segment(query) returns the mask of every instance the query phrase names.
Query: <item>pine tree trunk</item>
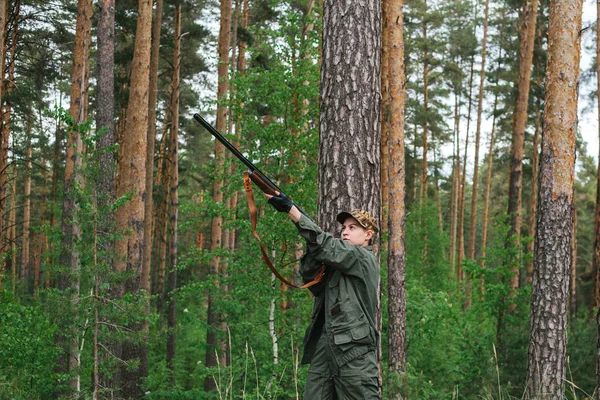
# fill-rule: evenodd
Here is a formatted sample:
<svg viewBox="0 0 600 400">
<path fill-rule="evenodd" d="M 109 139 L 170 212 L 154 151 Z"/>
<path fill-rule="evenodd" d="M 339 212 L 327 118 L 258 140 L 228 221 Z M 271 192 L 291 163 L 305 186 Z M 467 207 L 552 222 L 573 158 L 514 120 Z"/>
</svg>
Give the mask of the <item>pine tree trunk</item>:
<svg viewBox="0 0 600 400">
<path fill-rule="evenodd" d="M 170 384 L 175 386 L 176 329 L 177 320 L 176 315 L 176 299 L 175 294 L 177 283 L 177 265 L 178 255 L 177 248 L 178 238 L 177 233 L 178 211 L 178 187 L 179 183 L 178 172 L 178 138 L 179 116 L 180 65 L 181 53 L 181 4 L 178 4 L 175 9 L 174 35 L 175 39 L 173 57 L 173 76 L 172 80 L 173 96 L 171 109 L 172 127 L 169 150 L 170 154 L 170 192 L 169 215 L 169 251 L 170 257 L 168 279 L 168 300 L 167 323 L 168 328 L 166 354 L 166 363 L 170 373 Z"/>
<path fill-rule="evenodd" d="M 386 4 L 387 8 L 385 14 L 385 26 L 389 36 L 389 51 L 383 54 L 388 57 L 389 73 L 389 183 L 390 181 L 388 220 L 389 237 L 388 270 L 388 312 L 389 318 L 388 333 L 388 362 L 389 370 L 393 372 L 406 372 L 406 296 L 405 275 L 406 261 L 405 238 L 405 174 L 404 127 L 404 116 L 405 94 L 403 22 L 403 0 L 389 0 Z M 390 393 L 395 398 L 401 398 L 400 393 Z"/>
<path fill-rule="evenodd" d="M 469 235 L 469 258 L 475 261 L 475 242 L 476 232 L 477 210 L 479 160 L 479 150 L 482 114 L 484 95 L 486 64 L 487 42 L 489 7 L 489 0 L 486 0 L 485 4 L 484 23 L 484 27 L 482 43 L 480 76 L 478 104 L 475 143 L 474 167 L 471 202 L 470 228 Z"/>
<path fill-rule="evenodd" d="M 532 185 L 530 202 L 529 207 L 529 212 L 528 229 L 530 237 L 535 237 L 536 216 L 537 208 L 539 173 L 539 145 L 541 133 L 541 99 L 538 98 L 536 109 L 536 123 L 533 141 L 532 158 Z M 531 257 L 531 261 L 526 264 L 526 283 L 530 284 L 532 280 L 533 270 L 533 257 Z M 534 240 L 530 240 L 527 245 L 527 253 L 532 255 L 534 250 Z M 536 80 L 539 87 L 542 85 L 541 79 L 541 75 L 539 72 Z"/>
<path fill-rule="evenodd" d="M 392 6 L 389 0 L 382 0 L 382 47 L 381 70 L 381 90 L 382 98 L 381 102 L 382 106 L 381 117 L 382 121 L 381 136 L 381 182 L 382 204 L 382 220 L 387 224 L 382 224 L 381 229 L 382 234 L 387 231 L 387 226 L 389 207 L 389 135 L 391 119 L 391 102 L 389 88 L 389 67 L 390 45 L 390 32 L 391 26 L 388 17 L 389 13 Z M 386 252 L 385 247 L 381 251 Z"/>
<path fill-rule="evenodd" d="M 12 102 L 10 96 L 15 86 L 15 82 L 14 78 L 15 72 L 15 62 L 17 47 L 17 41 L 19 29 L 20 9 L 20 0 L 14 1 L 14 21 L 12 29 L 10 48 L 11 46 L 7 80 L 4 84 L 4 66 L 5 58 L 2 58 L 2 65 L 0 86 L 6 85 L 5 91 L 3 88 L 3 94 L 9 95 L 9 99 L 5 101 L 5 107 L 2 116 L 3 121 L 1 129 L 0 146 L 0 217 L 6 214 L 6 194 L 8 163 L 8 156 L 9 138 L 11 130 Z M 0 218 L 0 233 L 1 239 L 0 252 L 3 253 L 7 242 L 6 238 L 7 230 L 4 226 L 4 218 Z M 3 35 L 7 35 L 8 23 L 6 23 L 6 30 L 2 30 Z M 8 7 L 4 15 L 5 21 L 7 20 Z"/>
<path fill-rule="evenodd" d="M 228 84 L 230 36 L 232 5 L 231 0 L 221 0 L 220 5 L 221 18 L 218 45 L 219 60 L 218 75 L 217 111 L 216 128 L 218 132 L 225 132 L 226 124 L 226 108 L 221 102 L 227 98 Z M 215 313 L 213 303 L 216 298 L 209 292 L 207 321 L 208 323 L 207 336 L 206 367 L 217 367 L 218 360 L 215 352 L 218 346 L 218 337 L 217 332 L 220 328 L 220 318 Z M 223 181 L 217 177 L 223 173 L 225 155 L 223 145 L 215 140 L 215 169 L 217 178 L 213 185 L 213 201 L 217 204 L 223 203 L 223 195 L 222 191 Z M 222 216 L 212 218 L 211 231 L 211 252 L 222 246 Z M 214 256 L 210 264 L 210 273 L 218 289 L 219 285 L 218 278 L 220 271 L 221 258 Z M 208 392 L 217 388 L 213 376 L 206 376 L 204 385 L 204 389 Z"/>
<path fill-rule="evenodd" d="M 11 204 L 8 221 L 9 241 L 11 249 L 10 253 L 11 255 L 11 285 L 12 293 L 16 293 L 17 273 L 17 257 L 16 234 L 16 186 L 17 176 L 16 163 L 13 159 L 12 170 L 11 197 Z"/>
<path fill-rule="evenodd" d="M 593 263 L 592 267 L 594 282 L 594 298 L 593 303 L 595 309 L 600 309 L 600 149 L 598 155 L 597 180 L 597 188 L 595 210 L 594 246 Z M 597 2 L 597 19 L 596 42 L 596 59 L 600 61 L 600 2 Z M 600 62 L 596 62 L 596 72 L 598 85 L 597 90 L 598 117 L 600 121 Z M 600 338 L 598 347 L 599 355 L 598 359 L 597 386 L 598 400 L 600 400 Z M 598 314 L 599 326 L 600 333 L 600 310 Z M 600 140 L 600 124 L 599 122 L 598 127 Z"/>
<path fill-rule="evenodd" d="M 423 132 L 422 141 L 423 151 L 421 168 L 420 205 L 422 209 L 423 203 L 424 198 L 427 198 L 427 173 L 428 165 L 427 161 L 428 143 L 428 89 L 429 68 L 427 42 L 427 22 L 423 21 L 423 43 L 425 43 L 425 48 L 423 56 L 423 111 L 424 115 L 423 124 Z M 424 5 L 426 11 L 427 9 L 427 1 L 424 0 Z"/>
<path fill-rule="evenodd" d="M 522 24 L 520 28 L 519 72 L 517 104 L 513 119 L 513 132 L 509 180 L 509 196 L 507 213 L 510 219 L 510 227 L 507 239 L 507 247 L 514 246 L 520 255 L 521 213 L 522 199 L 522 166 L 524 143 L 524 136 L 527 119 L 527 112 L 534 45 L 538 0 L 527 0 L 523 9 Z M 519 280 L 518 260 L 510 260 L 512 273 L 510 285 L 512 289 L 518 288 Z"/>
<path fill-rule="evenodd" d="M 6 215 L 6 189 L 8 169 L 8 135 L 4 135 L 4 130 L 0 129 L 0 216 Z M 8 0 L 0 0 L 0 113 L 1 111 L 3 102 L 4 88 L 6 45 L 5 34 L 7 27 Z M 0 218 L 0 253 L 4 253 L 7 249 L 7 245 L 11 243 L 6 240 L 9 232 L 10 226 L 6 226 L 4 218 Z M 0 263 L 0 299 L 2 294 L 2 282 L 6 261 L 2 260 Z"/>
<path fill-rule="evenodd" d="M 492 173 L 493 155 L 495 139 L 496 119 L 496 113 L 498 101 L 497 91 L 494 100 L 493 113 L 492 126 L 490 136 L 490 141 L 487 160 L 486 185 L 484 199 L 484 209 L 482 219 L 483 226 L 482 231 L 481 252 L 482 250 L 481 265 L 483 269 L 485 267 L 485 263 L 487 240 L 487 236 L 489 221 L 489 211 L 490 197 Z"/>
<path fill-rule="evenodd" d="M 571 262 L 570 266 L 569 293 L 569 307 L 570 315 L 573 319 L 576 315 L 577 311 L 577 303 L 576 299 L 577 289 L 577 238 L 578 220 L 576 199 L 574 195 L 573 204 L 573 225 L 571 243 Z"/>
<path fill-rule="evenodd" d="M 97 62 L 97 77 L 96 96 L 97 100 L 96 115 L 96 126 L 100 129 L 105 129 L 104 133 L 100 138 L 97 145 L 100 159 L 100 169 L 99 178 L 96 185 L 96 193 L 99 211 L 114 203 L 114 168 L 115 158 L 112 151 L 106 151 L 115 144 L 114 109 L 115 102 L 114 91 L 114 36 L 115 0 L 99 0 L 98 5 L 98 16 L 97 29 L 98 39 Z M 106 215 L 101 215 L 99 231 L 106 232 L 105 228 L 113 226 L 115 215 L 111 212 Z M 102 246 L 108 254 L 112 251 L 113 245 L 112 240 L 101 239 Z M 112 264 L 110 257 L 105 257 L 101 262 Z"/>
<path fill-rule="evenodd" d="M 69 113 L 76 125 L 69 128 L 66 150 L 62 224 L 62 249 L 59 260 L 61 266 L 70 266 L 71 274 L 70 279 L 65 276 L 60 278 L 60 288 L 64 290 L 70 287 L 73 304 L 77 304 L 80 287 L 79 275 L 80 267 L 79 253 L 76 244 L 81 239 L 81 230 L 77 220 L 78 207 L 75 200 L 76 194 L 74 188 L 83 184 L 83 178 L 80 171 L 81 167 L 81 155 L 83 151 L 83 145 L 78 126 L 85 121 L 87 114 L 86 94 L 88 86 L 87 66 L 91 56 L 87 51 L 91 39 L 92 4 L 91 0 L 79 0 L 76 26 L 75 43 L 71 81 L 70 104 Z M 76 371 L 71 375 L 70 384 L 71 389 L 78 393 L 80 389 L 80 377 L 78 369 L 80 353 L 79 348 L 78 331 L 75 331 L 70 345 L 68 363 L 69 371 Z"/>
<path fill-rule="evenodd" d="M 21 268 L 20 272 L 21 276 L 21 281 L 23 285 L 23 292 L 28 294 L 32 293 L 31 288 L 32 272 L 30 256 L 30 238 L 31 234 L 30 230 L 31 222 L 31 191 L 32 149 L 31 145 L 32 123 L 31 118 L 27 118 L 27 136 L 26 159 L 26 170 L 24 184 L 23 230 L 21 246 L 22 253 L 21 260 Z"/>
<path fill-rule="evenodd" d="M 459 98 L 458 91 L 455 91 L 454 122 L 454 137 L 453 141 L 455 150 L 454 154 L 452 188 L 451 222 L 450 235 L 451 233 L 450 258 L 453 276 L 455 275 L 457 246 L 458 210 L 461 187 L 460 178 L 461 174 L 459 129 L 460 125 Z"/>
<path fill-rule="evenodd" d="M 132 192 L 131 198 L 126 205 L 117 210 L 116 219 L 118 230 L 122 232 L 126 230 L 130 232 L 117 242 L 116 248 L 119 258 L 115 263 L 117 271 L 126 271 L 133 276 L 125 282 L 125 292 L 145 297 L 143 301 L 144 313 L 148 313 L 148 272 L 143 270 L 144 224 L 144 217 L 146 189 L 146 162 L 148 119 L 148 101 L 152 11 L 152 0 L 139 0 L 133 59 L 130 78 L 129 93 L 125 124 L 122 157 L 119 166 L 118 196 Z M 138 343 L 124 342 L 122 358 L 125 362 L 140 361 L 137 368 L 123 368 L 122 373 L 122 397 L 127 398 L 141 398 L 144 394 L 141 384 L 148 373 L 148 349 L 146 339 Z M 143 322 L 131 325 L 132 329 L 144 337 L 147 335 L 148 325 L 147 319 L 143 318 Z"/>
<path fill-rule="evenodd" d="M 37 290 L 40 283 L 40 275 L 41 261 L 44 251 L 44 244 L 47 239 L 46 234 L 42 231 L 38 231 L 33 254 L 34 259 L 33 262 L 33 286 L 34 292 Z M 41 163 L 42 165 L 42 174 L 41 205 L 40 216 L 41 214 L 40 226 L 46 225 L 47 217 L 47 188 L 46 184 L 47 180 L 47 163 L 44 158 Z"/>
<path fill-rule="evenodd" d="M 380 1 L 358 2 L 347 0 L 325 0 L 323 4 L 323 56 L 321 68 L 320 103 L 320 125 L 318 193 L 319 215 L 318 221 L 323 230 L 332 233 L 338 230 L 337 222 L 331 217 L 344 210 L 358 208 L 370 211 L 380 222 L 381 204 L 380 180 L 381 176 L 380 158 L 381 154 L 381 5 Z M 373 248 L 378 255 L 381 240 L 377 238 Z M 378 303 L 374 314 L 378 315 L 381 311 Z M 380 369 L 380 355 L 378 355 L 378 364 Z"/>
<path fill-rule="evenodd" d="M 542 148 L 540 171 L 540 193 L 535 248 L 531 311 L 531 331 L 528 352 L 527 375 L 527 394 L 538 399 L 563 399 L 566 374 L 567 323 L 569 268 L 571 264 L 571 241 L 573 225 L 574 192 L 575 136 L 577 128 L 577 105 L 579 78 L 582 13 L 582 1 L 576 0 L 563 2 L 551 0 L 548 30 L 548 52 L 545 107 L 544 112 L 544 138 Z"/>
<path fill-rule="evenodd" d="M 464 221 L 465 201 L 466 179 L 467 159 L 471 116 L 472 102 L 472 92 L 474 73 L 474 58 L 471 58 L 470 67 L 469 90 L 468 101 L 467 125 L 463 158 L 462 173 L 460 187 L 458 207 L 458 242 L 457 273 L 457 280 L 460 281 L 464 279 L 464 273 L 462 268 L 462 264 L 464 257 L 465 246 Z"/>
<path fill-rule="evenodd" d="M 156 0 L 156 9 L 152 24 L 152 39 L 150 64 L 149 87 L 148 124 L 147 142 L 146 163 L 146 193 L 144 217 L 144 230 L 146 237 L 144 242 L 143 257 L 143 271 L 148 272 L 148 279 L 147 288 L 151 293 L 151 286 L 156 284 L 150 279 L 150 274 L 152 262 L 152 246 L 154 242 L 154 231 L 153 227 L 154 215 L 154 165 L 156 133 L 156 113 L 158 93 L 158 75 L 161 31 L 163 8 L 163 0 Z"/>
<path fill-rule="evenodd" d="M 165 126 L 163 132 L 161 144 L 159 152 L 160 155 L 158 165 L 156 185 L 159 202 L 156 212 L 156 224 L 155 222 L 156 233 L 155 237 L 157 250 L 156 281 L 156 289 L 155 293 L 157 297 L 156 305 L 159 316 L 162 316 L 164 308 L 164 300 L 165 291 L 164 286 L 166 266 L 167 250 L 167 235 L 169 222 L 167 217 L 170 194 L 170 178 L 168 173 L 169 159 L 168 151 L 171 132 L 168 128 L 168 124 L 165 119 Z M 158 324 L 161 326 L 160 319 Z"/>
<path fill-rule="evenodd" d="M 337 222 L 331 217 L 341 211 L 360 208 L 371 211 L 379 220 L 380 212 L 380 115 L 381 111 L 380 46 L 381 34 L 379 2 L 372 2 L 368 6 L 348 1 L 325 0 L 324 5 L 323 44 L 323 61 L 321 75 L 321 107 L 319 162 L 319 222 L 325 231 L 334 232 L 338 230 Z M 339 22 L 344 14 L 344 23 Z M 364 144 L 359 147 L 358 140 Z"/>
</svg>

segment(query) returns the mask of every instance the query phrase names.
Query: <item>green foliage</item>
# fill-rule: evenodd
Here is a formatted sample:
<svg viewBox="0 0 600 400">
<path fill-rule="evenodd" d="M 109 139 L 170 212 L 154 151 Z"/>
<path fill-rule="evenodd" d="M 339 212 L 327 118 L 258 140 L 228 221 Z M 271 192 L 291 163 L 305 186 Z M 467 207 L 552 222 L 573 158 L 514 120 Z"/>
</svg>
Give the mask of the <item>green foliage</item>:
<svg viewBox="0 0 600 400">
<path fill-rule="evenodd" d="M 21 399 L 44 399 L 51 398 L 54 392 L 58 390 L 66 384 L 66 377 L 56 373 L 53 367 L 61 351 L 54 346 L 55 335 L 59 328 L 51 322 L 39 304 L 21 305 L 13 301 L 9 296 L 5 296 L 0 304 L 0 398 Z"/>
</svg>

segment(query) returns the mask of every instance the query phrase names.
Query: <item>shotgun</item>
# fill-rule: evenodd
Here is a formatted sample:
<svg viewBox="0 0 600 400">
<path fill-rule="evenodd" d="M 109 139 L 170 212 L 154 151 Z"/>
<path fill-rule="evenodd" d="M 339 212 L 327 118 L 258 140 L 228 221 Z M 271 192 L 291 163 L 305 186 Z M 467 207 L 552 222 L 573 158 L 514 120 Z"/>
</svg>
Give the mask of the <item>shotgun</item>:
<svg viewBox="0 0 600 400">
<path fill-rule="evenodd" d="M 197 113 L 192 117 L 197 121 L 210 133 L 219 141 L 249 169 L 248 173 L 251 180 L 265 193 L 275 196 L 277 192 L 284 194 L 282 190 L 266 176 L 250 161 L 244 156 L 226 139 L 210 124 Z M 302 214 L 306 215 L 302 209 L 295 203 L 294 204 L 296 207 Z"/>
</svg>

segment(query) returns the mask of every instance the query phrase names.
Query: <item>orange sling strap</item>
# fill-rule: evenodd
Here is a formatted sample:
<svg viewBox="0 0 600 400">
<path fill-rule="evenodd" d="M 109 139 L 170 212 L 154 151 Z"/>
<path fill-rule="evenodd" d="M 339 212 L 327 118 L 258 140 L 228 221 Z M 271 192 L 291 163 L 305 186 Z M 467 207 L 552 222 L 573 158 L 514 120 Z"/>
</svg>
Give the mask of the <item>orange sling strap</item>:
<svg viewBox="0 0 600 400">
<path fill-rule="evenodd" d="M 321 267 L 320 271 L 317 275 L 314 280 L 301 286 L 294 285 L 286 279 L 276 270 L 267 253 L 266 249 L 262 243 L 260 238 L 256 230 L 257 216 L 257 210 L 254 199 L 252 185 L 248 173 L 244 171 L 244 185 L 250 213 L 252 231 L 253 235 L 258 241 L 263 258 L 265 262 L 273 274 L 283 283 L 293 288 L 307 288 L 312 286 L 321 281 L 324 273 L 324 267 Z"/>
</svg>

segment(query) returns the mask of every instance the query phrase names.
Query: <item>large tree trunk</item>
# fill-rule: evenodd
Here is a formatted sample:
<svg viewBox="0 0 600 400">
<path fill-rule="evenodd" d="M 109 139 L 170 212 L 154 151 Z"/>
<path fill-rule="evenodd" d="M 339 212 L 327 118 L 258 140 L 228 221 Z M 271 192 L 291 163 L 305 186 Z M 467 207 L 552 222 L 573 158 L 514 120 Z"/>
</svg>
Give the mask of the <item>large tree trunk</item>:
<svg viewBox="0 0 600 400">
<path fill-rule="evenodd" d="M 564 395 L 564 385 L 566 377 L 567 317 L 568 304 L 569 268 L 571 264 L 571 240 L 573 225 L 573 192 L 575 153 L 575 136 L 577 128 L 577 105 L 579 78 L 582 13 L 582 4 L 581 0 L 559 1 L 551 0 L 548 34 L 548 52 L 545 107 L 544 112 L 544 134 L 540 170 L 540 193 L 535 248 L 531 311 L 531 330 L 528 352 L 527 375 L 527 394 L 538 399 L 562 399 Z"/>
<path fill-rule="evenodd" d="M 385 25 L 388 31 L 390 51 L 388 52 L 390 105 L 389 112 L 389 176 L 390 182 L 389 199 L 388 240 L 389 244 L 388 263 L 388 294 L 389 298 L 388 309 L 389 320 L 388 359 L 389 370 L 396 372 L 406 372 L 406 297 L 405 274 L 406 261 L 405 240 L 405 168 L 404 133 L 404 116 L 405 94 L 403 22 L 403 0 L 389 0 L 385 14 L 386 18 Z M 390 393 L 395 398 L 401 399 L 401 393 Z"/>
<path fill-rule="evenodd" d="M 153 227 L 154 215 L 154 173 L 155 142 L 156 140 L 156 115 L 158 92 L 158 75 L 161 31 L 163 8 L 163 0 L 156 0 L 156 9 L 152 24 L 152 36 L 150 65 L 149 86 L 148 123 L 146 159 L 146 193 L 144 217 L 144 231 L 147 236 L 144 242 L 143 259 L 143 271 L 148 273 L 148 279 L 150 282 L 150 274 L 152 262 L 152 246 L 154 242 L 154 231 Z M 148 282 L 148 288 L 156 284 Z"/>
<path fill-rule="evenodd" d="M 380 180 L 381 100 L 381 10 L 379 1 L 357 2 L 346 0 L 325 0 L 323 6 L 323 56 L 321 68 L 320 107 L 320 127 L 318 187 L 319 223 L 324 230 L 332 233 L 338 231 L 337 221 L 331 217 L 342 211 L 358 208 L 370 211 L 379 222 L 381 206 Z M 381 241 L 377 239 L 374 247 L 377 254 Z M 380 312 L 380 304 L 376 313 Z"/>
<path fill-rule="evenodd" d="M 487 47 L 488 18 L 489 14 L 489 0 L 486 0 L 485 4 L 484 23 L 484 27 L 482 43 L 480 77 L 478 103 L 476 128 L 475 143 L 474 168 L 472 189 L 470 222 L 469 241 L 469 253 L 468 257 L 473 261 L 475 258 L 475 242 L 476 232 L 477 210 L 479 160 L 479 150 L 481 127 L 482 112 L 484 95 Z"/>
<path fill-rule="evenodd" d="M 509 180 L 509 194 L 507 214 L 510 220 L 510 227 L 507 240 L 507 245 L 520 249 L 522 189 L 522 166 L 525 128 L 527 121 L 527 112 L 534 45 L 538 0 L 527 0 L 523 9 L 522 23 L 520 30 L 519 68 L 518 95 L 516 109 L 513 118 L 513 132 Z M 517 260 L 510 260 L 512 272 L 510 287 L 516 289 L 519 284 L 518 256 Z"/>
<path fill-rule="evenodd" d="M 181 35 L 181 4 L 178 4 L 175 9 L 174 43 L 172 88 L 173 86 L 171 109 L 172 125 L 169 150 L 170 154 L 170 191 L 169 214 L 169 251 L 170 257 L 168 277 L 168 301 L 167 322 L 168 330 L 166 352 L 166 363 L 170 373 L 170 383 L 175 386 L 176 325 L 176 300 L 175 293 L 177 282 L 177 261 L 178 257 L 177 248 L 178 192 L 179 181 L 178 176 L 178 142 L 179 106 Z"/>
<path fill-rule="evenodd" d="M 138 15 L 129 90 L 129 98 L 126 115 L 122 156 L 119 165 L 119 183 L 117 195 L 120 197 L 126 193 L 132 193 L 131 198 L 126 205 L 117 210 L 116 220 L 118 231 L 130 230 L 116 245 L 119 258 L 115 264 L 117 271 L 126 271 L 134 275 L 125 282 L 125 292 L 146 297 L 149 292 L 147 271 L 143 271 L 144 223 L 144 211 L 146 191 L 146 162 L 148 119 L 148 100 L 152 10 L 152 0 L 138 0 Z M 146 339 L 138 343 L 124 342 L 122 358 L 126 362 L 139 361 L 138 368 L 123 368 L 122 373 L 123 382 L 122 393 L 124 398 L 141 398 L 144 394 L 141 385 L 148 372 L 148 349 Z M 142 323 L 134 324 L 131 328 L 143 336 L 147 336 L 148 324 L 145 318 Z M 148 312 L 147 296 L 144 300 L 144 313 Z"/>
<path fill-rule="evenodd" d="M 219 60 L 218 75 L 218 91 L 217 95 L 218 103 L 217 108 L 216 129 L 220 132 L 225 132 L 226 124 L 226 109 L 222 102 L 226 99 L 228 90 L 228 83 L 230 36 L 232 5 L 231 0 L 221 0 L 220 5 L 221 18 L 218 45 Z M 216 313 L 213 304 L 215 299 L 210 292 L 208 298 L 208 310 L 207 320 L 208 324 L 207 335 L 206 367 L 217 367 L 218 360 L 215 352 L 218 346 L 219 317 Z M 212 218 L 211 237 L 211 252 L 221 247 L 222 233 L 222 216 Z M 220 174 L 224 166 L 224 147 L 219 141 L 215 141 L 215 167 L 216 175 Z M 219 287 L 218 277 L 220 272 L 221 258 L 216 256 L 211 259 L 210 272 L 216 286 Z M 215 179 L 213 186 L 213 201 L 217 204 L 223 203 L 223 195 L 222 191 L 223 183 L 220 179 Z M 206 376 L 204 387 L 207 392 L 216 389 L 216 384 L 213 376 Z"/>
<path fill-rule="evenodd" d="M 379 220 L 380 210 L 380 104 L 380 48 L 381 34 L 379 2 L 372 2 L 368 6 L 347 1 L 325 0 L 324 5 L 323 44 L 323 59 L 321 75 L 321 108 L 319 159 L 319 221 L 324 230 L 330 232 L 339 231 L 333 216 L 342 211 L 357 208 L 368 210 Z"/>
</svg>

